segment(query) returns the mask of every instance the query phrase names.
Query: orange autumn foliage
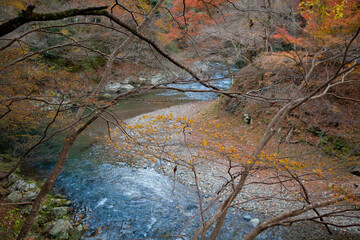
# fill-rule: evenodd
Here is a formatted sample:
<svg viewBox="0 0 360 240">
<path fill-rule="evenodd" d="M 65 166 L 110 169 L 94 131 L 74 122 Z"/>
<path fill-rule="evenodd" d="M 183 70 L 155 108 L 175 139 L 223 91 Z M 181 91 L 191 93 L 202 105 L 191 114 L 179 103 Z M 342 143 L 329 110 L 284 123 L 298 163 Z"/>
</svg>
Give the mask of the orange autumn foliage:
<svg viewBox="0 0 360 240">
<path fill-rule="evenodd" d="M 36 139 L 40 129 L 54 118 L 60 102 L 67 102 L 78 103 L 83 102 L 87 97 L 83 95 L 89 90 L 85 82 L 76 75 L 64 69 L 59 69 L 55 66 L 48 65 L 43 60 L 35 58 L 31 58 L 18 63 L 15 65 L 7 65 L 28 51 L 25 47 L 21 48 L 13 47 L 7 49 L 2 52 L 3 56 L 0 61 L 0 78 L 1 82 L 0 95 L 0 100 L 2 104 L 0 106 L 0 124 L 3 137 L 9 142 L 21 139 L 29 144 Z M 69 115 L 72 115 L 71 111 L 62 111 L 58 115 L 53 127 L 58 127 L 67 122 Z M 4 139 L 0 139 L 0 144 L 7 144 Z"/>
<path fill-rule="evenodd" d="M 297 45 L 302 47 L 309 48 L 319 45 L 322 47 L 329 47 L 335 44 L 343 42 L 344 36 L 353 35 L 360 26 L 360 19 L 359 2 L 356 0 L 304 0 L 298 6 L 298 10 L 301 15 L 306 21 L 306 25 L 303 30 L 303 34 L 297 37 L 296 37 L 284 28 L 277 27 L 276 34 L 272 36 L 275 39 L 281 39 L 286 43 Z"/>
<path fill-rule="evenodd" d="M 324 1 L 316 0 L 309 0 L 303 2 L 299 5 L 299 9 L 303 17 L 307 20 L 308 24 L 306 30 L 315 37 L 324 39 L 325 41 L 328 36 L 334 36 L 340 34 L 345 34 L 352 33 L 357 30 L 360 26 L 360 13 L 359 9 L 360 5 L 359 1 L 355 0 L 328 0 Z"/>
<path fill-rule="evenodd" d="M 224 20 L 225 15 L 221 11 L 222 6 L 229 2 L 225 0 L 215 0 L 210 3 L 205 1 L 187 0 L 176 0 L 173 2 L 173 6 L 170 10 L 167 17 L 156 22 L 157 26 L 159 26 L 162 30 L 162 32 L 158 34 L 158 39 L 165 45 L 171 43 L 171 41 L 177 41 L 178 45 L 184 46 L 186 38 L 190 37 L 194 37 L 201 34 L 201 29 L 205 26 L 213 25 Z"/>
</svg>

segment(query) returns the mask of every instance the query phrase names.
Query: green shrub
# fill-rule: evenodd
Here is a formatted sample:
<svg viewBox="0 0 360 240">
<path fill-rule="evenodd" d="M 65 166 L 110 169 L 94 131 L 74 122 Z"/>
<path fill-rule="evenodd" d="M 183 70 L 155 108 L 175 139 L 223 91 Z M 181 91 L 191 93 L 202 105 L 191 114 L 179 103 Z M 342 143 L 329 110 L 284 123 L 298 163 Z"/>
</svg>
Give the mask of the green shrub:
<svg viewBox="0 0 360 240">
<path fill-rule="evenodd" d="M 24 219 L 21 214 L 20 210 L 16 208 L 14 208 L 7 211 L 5 216 L 4 217 L 0 222 L 0 238 L 1 236 L 6 239 L 11 239 L 16 238 L 16 237 L 19 233 L 24 223 Z"/>
<path fill-rule="evenodd" d="M 170 52 L 177 53 L 181 52 L 181 51 L 177 44 L 175 43 L 171 43 L 167 45 L 166 44 L 166 48 L 165 46 L 166 50 L 168 50 Z"/>
<path fill-rule="evenodd" d="M 246 64 L 246 62 L 242 59 L 240 58 L 236 60 L 234 64 L 235 67 L 239 69 L 243 68 Z"/>
</svg>

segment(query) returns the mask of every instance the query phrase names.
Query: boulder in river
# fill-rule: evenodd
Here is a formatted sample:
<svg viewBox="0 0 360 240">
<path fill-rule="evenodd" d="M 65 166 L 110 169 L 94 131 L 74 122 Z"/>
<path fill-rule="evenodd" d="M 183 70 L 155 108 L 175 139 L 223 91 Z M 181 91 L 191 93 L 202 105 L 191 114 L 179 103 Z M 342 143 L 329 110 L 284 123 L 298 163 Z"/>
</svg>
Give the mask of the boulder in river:
<svg viewBox="0 0 360 240">
<path fill-rule="evenodd" d="M 254 227 L 256 227 L 260 222 L 260 220 L 256 218 L 250 220 L 250 224 Z"/>
<path fill-rule="evenodd" d="M 150 81 L 151 81 L 151 85 L 155 85 L 160 83 L 164 81 L 165 79 L 164 75 L 160 73 L 157 74 L 153 77 L 152 77 Z"/>
<path fill-rule="evenodd" d="M 129 84 L 127 84 L 115 83 L 111 82 L 105 86 L 105 91 L 111 93 L 115 93 L 126 92 L 131 90 L 135 88 L 133 86 Z"/>
</svg>

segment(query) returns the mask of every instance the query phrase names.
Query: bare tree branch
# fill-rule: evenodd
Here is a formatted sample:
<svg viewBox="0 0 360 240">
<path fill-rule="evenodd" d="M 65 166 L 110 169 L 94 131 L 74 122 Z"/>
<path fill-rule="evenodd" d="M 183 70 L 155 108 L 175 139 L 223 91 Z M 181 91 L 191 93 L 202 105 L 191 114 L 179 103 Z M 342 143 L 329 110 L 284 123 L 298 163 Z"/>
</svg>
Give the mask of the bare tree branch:
<svg viewBox="0 0 360 240">
<path fill-rule="evenodd" d="M 108 6 L 97 7 L 93 7 L 84 9 L 72 9 L 61 12 L 51 13 L 34 13 L 35 6 L 31 5 L 26 8 L 27 9 L 22 11 L 18 17 L 12 19 L 7 22 L 0 24 L 0 37 L 1 37 L 15 30 L 21 26 L 27 23 L 35 21 L 45 21 L 58 20 L 74 16 L 83 15 L 104 15 L 104 10 L 108 8 Z"/>
</svg>

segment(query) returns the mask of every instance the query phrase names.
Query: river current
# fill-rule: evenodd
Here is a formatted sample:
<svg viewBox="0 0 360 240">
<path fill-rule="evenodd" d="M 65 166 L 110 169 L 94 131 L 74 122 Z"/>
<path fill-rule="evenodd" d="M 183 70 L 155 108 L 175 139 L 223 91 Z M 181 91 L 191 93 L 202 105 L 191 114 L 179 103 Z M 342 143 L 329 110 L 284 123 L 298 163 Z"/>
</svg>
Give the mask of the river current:
<svg viewBox="0 0 360 240">
<path fill-rule="evenodd" d="M 72 200 L 75 215 L 82 215 L 83 224 L 89 229 L 83 234 L 83 239 L 185 239 L 189 239 L 194 230 L 201 225 L 200 217 L 196 217 L 186 225 L 189 219 L 199 212 L 198 201 L 195 189 L 186 187 L 177 182 L 173 182 L 171 178 L 160 173 L 155 168 L 132 165 L 125 162 L 117 161 L 109 154 L 109 146 L 93 139 L 91 134 L 79 139 L 74 147 L 64 168 L 56 183 L 55 189 L 65 195 Z M 172 99 L 164 105 L 149 108 L 144 104 L 134 103 L 130 101 L 123 103 L 123 108 L 119 105 L 117 110 L 119 114 L 124 113 L 130 117 L 159 108 L 177 104 L 181 100 L 194 100 L 198 101 L 216 98 L 216 94 L 210 93 L 203 94 L 195 93 L 179 94 L 172 91 L 158 93 L 157 97 Z M 239 239 L 254 228 L 243 215 L 247 213 L 231 210 L 225 225 L 218 239 Z M 39 175 L 44 176 L 51 170 L 56 160 L 56 153 L 53 158 L 49 157 L 42 161 L 33 162 L 28 168 L 35 170 Z M 281 239 L 275 231 L 269 231 L 259 236 L 258 239 Z M 223 89 L 229 88 L 231 84 L 231 79 L 226 78 L 218 81 L 214 84 Z M 204 88 L 196 83 L 176 87 L 196 89 Z M 216 78 L 223 78 L 224 74 L 220 72 L 212 77 Z M 209 210 L 210 215 L 215 210 Z M 51 155 L 48 151 L 47 155 Z"/>
</svg>

